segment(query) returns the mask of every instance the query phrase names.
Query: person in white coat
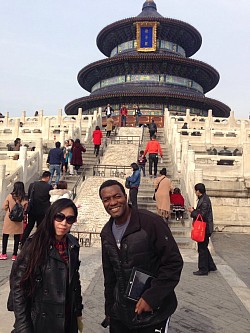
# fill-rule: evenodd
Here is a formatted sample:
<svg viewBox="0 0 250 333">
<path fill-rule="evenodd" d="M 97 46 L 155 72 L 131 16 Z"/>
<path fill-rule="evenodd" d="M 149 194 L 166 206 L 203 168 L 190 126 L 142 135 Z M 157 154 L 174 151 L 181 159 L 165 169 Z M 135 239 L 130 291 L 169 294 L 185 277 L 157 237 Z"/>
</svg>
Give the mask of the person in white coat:
<svg viewBox="0 0 250 333">
<path fill-rule="evenodd" d="M 67 189 L 67 182 L 65 181 L 59 181 L 57 185 L 57 188 L 54 189 L 49 191 L 50 196 L 50 200 L 51 204 L 55 202 L 56 200 L 64 198 L 70 199 L 71 193 L 71 191 Z"/>
</svg>

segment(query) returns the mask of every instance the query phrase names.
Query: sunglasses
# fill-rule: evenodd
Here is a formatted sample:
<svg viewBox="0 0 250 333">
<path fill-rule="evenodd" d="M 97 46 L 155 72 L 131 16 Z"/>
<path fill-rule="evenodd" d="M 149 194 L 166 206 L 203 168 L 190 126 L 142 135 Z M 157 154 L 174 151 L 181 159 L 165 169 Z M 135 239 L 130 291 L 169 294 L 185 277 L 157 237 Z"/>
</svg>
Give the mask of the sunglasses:
<svg viewBox="0 0 250 333">
<path fill-rule="evenodd" d="M 56 213 L 54 217 L 54 220 L 58 221 L 56 222 L 61 222 L 65 220 L 66 220 L 67 223 L 71 225 L 75 222 L 76 222 L 76 218 L 77 220 L 76 216 L 73 215 L 65 216 L 66 215 L 60 212 L 58 213 Z"/>
</svg>

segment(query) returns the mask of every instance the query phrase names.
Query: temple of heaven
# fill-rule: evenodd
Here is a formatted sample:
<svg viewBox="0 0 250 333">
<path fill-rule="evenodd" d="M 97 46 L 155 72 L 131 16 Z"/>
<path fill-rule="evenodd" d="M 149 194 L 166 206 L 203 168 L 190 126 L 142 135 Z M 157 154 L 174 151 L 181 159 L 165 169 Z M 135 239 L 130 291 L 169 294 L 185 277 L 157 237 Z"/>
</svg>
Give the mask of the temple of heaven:
<svg viewBox="0 0 250 333">
<path fill-rule="evenodd" d="M 121 20 L 106 26 L 97 37 L 97 45 L 99 49 L 107 58 L 90 64 L 81 70 L 78 75 L 78 81 L 82 88 L 90 92 L 89 96 L 76 99 L 66 105 L 65 110 L 66 114 L 73 115 L 78 114 L 78 108 L 82 109 L 83 114 L 90 114 L 100 106 L 104 111 L 105 105 L 110 104 L 118 115 L 122 104 L 126 104 L 129 114 L 133 115 L 135 105 L 139 105 L 146 122 L 150 122 L 152 117 L 156 120 L 159 125 L 163 124 L 164 109 L 168 108 L 170 112 L 176 115 L 183 114 L 188 107 L 191 115 L 206 116 L 210 108 L 214 117 L 229 117 L 230 107 L 216 100 L 204 96 L 219 83 L 219 73 L 211 66 L 203 62 L 189 58 L 199 50 L 203 41 L 200 34 L 193 26 L 181 21 L 164 17 L 158 13 L 154 0 L 147 0 L 143 5 L 142 11 L 138 16 Z"/>
</svg>

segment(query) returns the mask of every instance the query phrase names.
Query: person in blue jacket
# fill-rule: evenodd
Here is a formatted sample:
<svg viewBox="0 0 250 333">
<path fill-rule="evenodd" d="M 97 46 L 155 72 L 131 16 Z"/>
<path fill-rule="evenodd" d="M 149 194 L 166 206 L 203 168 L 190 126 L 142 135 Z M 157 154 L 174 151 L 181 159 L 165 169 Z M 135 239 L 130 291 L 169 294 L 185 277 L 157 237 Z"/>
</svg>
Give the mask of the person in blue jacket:
<svg viewBox="0 0 250 333">
<path fill-rule="evenodd" d="M 127 179 L 130 183 L 129 196 L 129 201 L 130 201 L 132 206 L 137 207 L 137 201 L 138 189 L 140 184 L 140 180 L 141 176 L 139 167 L 137 163 L 132 163 L 131 166 L 133 172 L 131 176 L 127 177 Z"/>
</svg>

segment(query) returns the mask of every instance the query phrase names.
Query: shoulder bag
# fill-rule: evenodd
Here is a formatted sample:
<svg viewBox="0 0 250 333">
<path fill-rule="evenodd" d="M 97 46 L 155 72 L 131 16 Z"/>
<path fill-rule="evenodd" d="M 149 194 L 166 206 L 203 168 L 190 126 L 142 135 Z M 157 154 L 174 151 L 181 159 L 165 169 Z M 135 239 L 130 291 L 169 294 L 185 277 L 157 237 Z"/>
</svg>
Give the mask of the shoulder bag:
<svg viewBox="0 0 250 333">
<path fill-rule="evenodd" d="M 165 175 L 162 180 L 158 183 L 157 188 L 156 187 L 155 191 L 153 195 L 153 198 L 151 198 L 155 201 L 156 201 L 155 194 L 157 191 L 161 182 L 165 177 L 166 179 Z"/>
<path fill-rule="evenodd" d="M 191 239 L 197 242 L 203 242 L 205 238 L 206 224 L 206 222 L 204 222 L 201 214 L 198 214 L 197 218 L 196 219 L 193 223 L 192 226 L 191 235 Z"/>
</svg>

